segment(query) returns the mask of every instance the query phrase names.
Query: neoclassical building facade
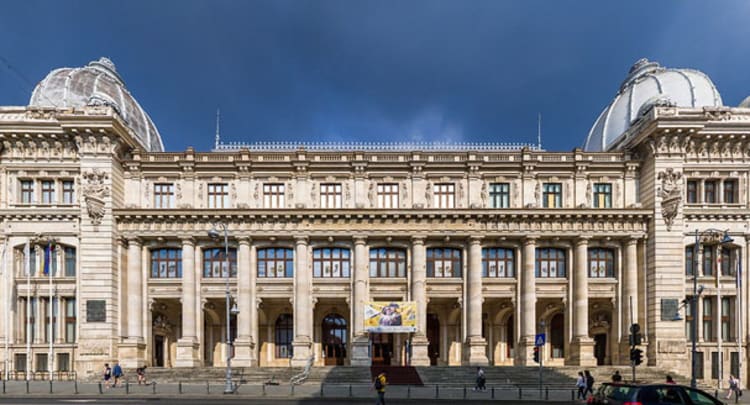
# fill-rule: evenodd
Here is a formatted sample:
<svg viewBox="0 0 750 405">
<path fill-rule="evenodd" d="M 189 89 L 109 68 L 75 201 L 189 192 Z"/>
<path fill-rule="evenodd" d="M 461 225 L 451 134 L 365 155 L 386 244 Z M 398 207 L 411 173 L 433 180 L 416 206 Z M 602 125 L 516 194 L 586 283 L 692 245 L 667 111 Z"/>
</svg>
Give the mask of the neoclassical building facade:
<svg viewBox="0 0 750 405">
<path fill-rule="evenodd" d="M 715 379 L 746 367 L 748 320 L 746 278 L 749 232 L 750 106 L 726 107 L 709 78 L 697 71 L 664 68 L 652 62 L 638 61 L 579 149 L 550 153 L 536 145 L 490 144 L 414 144 L 222 143 L 218 138 L 213 151 L 165 152 L 158 129 L 125 87 L 112 62 L 103 58 L 82 68 L 53 70 L 35 89 L 28 107 L 0 107 L 0 207 L 3 245 L 0 331 L 5 371 L 74 371 L 81 375 L 98 372 L 103 363 L 118 360 L 126 366 L 185 367 L 223 366 L 228 349 L 236 366 L 301 366 L 313 355 L 316 365 L 531 365 L 535 334 L 546 333 L 543 360 L 548 366 L 629 364 L 629 329 L 632 322 L 641 325 L 646 364 L 688 373 L 693 322 L 697 322 L 699 378 Z M 417 329 L 414 333 L 369 333 L 364 329 L 365 303 L 416 301 Z M 232 347 L 226 346 L 227 310 L 225 295 L 227 278 L 235 314 L 229 317 Z M 702 287 L 695 312 L 681 303 L 692 296 L 694 276 Z M 206 233 L 216 226 L 227 226 L 228 258 L 223 240 L 214 240 Z M 719 244 L 725 229 L 734 241 Z"/>
</svg>

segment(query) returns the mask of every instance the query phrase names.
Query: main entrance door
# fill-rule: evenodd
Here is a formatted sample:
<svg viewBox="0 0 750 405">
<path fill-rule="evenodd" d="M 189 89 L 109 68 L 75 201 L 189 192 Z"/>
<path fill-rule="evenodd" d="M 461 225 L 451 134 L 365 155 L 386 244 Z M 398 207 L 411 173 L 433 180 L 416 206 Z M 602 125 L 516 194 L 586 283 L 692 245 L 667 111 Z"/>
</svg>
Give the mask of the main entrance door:
<svg viewBox="0 0 750 405">
<path fill-rule="evenodd" d="M 382 333 L 371 333 L 372 349 L 372 365 L 391 365 L 391 359 L 393 351 L 393 347 L 392 334 Z"/>
<path fill-rule="evenodd" d="M 154 335 L 154 361 L 153 363 L 155 367 L 164 367 L 164 350 L 165 340 L 164 336 L 160 335 Z"/>
<path fill-rule="evenodd" d="M 594 336 L 594 355 L 597 361 L 597 365 L 605 365 L 606 351 L 607 334 L 598 334 Z"/>
<path fill-rule="evenodd" d="M 323 347 L 326 365 L 343 365 L 346 357 L 347 329 L 346 320 L 341 316 L 337 314 L 329 314 L 324 319 L 322 325 Z"/>
<path fill-rule="evenodd" d="M 437 314 L 427 314 L 427 337 L 429 341 L 428 348 L 428 355 L 430 359 L 430 365 L 437 365 L 440 355 L 440 325 L 439 320 Z"/>
</svg>

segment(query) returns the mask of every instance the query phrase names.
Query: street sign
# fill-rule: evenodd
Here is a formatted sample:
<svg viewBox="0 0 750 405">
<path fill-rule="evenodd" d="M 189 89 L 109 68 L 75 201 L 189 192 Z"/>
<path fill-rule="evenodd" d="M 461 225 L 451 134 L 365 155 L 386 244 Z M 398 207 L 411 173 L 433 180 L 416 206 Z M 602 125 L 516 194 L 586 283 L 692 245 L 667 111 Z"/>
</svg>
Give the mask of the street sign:
<svg viewBox="0 0 750 405">
<path fill-rule="evenodd" d="M 539 347 L 545 345 L 546 335 L 543 333 L 539 334 L 536 334 L 535 341 L 535 346 Z"/>
</svg>

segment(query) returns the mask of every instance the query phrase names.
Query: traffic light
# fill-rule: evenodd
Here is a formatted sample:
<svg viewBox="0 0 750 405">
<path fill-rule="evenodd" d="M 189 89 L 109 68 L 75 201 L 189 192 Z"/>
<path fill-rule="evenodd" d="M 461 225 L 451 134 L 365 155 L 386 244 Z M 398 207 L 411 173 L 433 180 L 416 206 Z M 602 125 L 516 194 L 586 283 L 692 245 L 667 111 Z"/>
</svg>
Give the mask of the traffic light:
<svg viewBox="0 0 750 405">
<path fill-rule="evenodd" d="M 534 362 L 539 363 L 539 347 L 535 346 L 533 349 L 533 358 Z"/>
<path fill-rule="evenodd" d="M 642 341 L 642 334 L 640 333 L 635 333 L 637 334 L 633 334 L 629 335 L 629 344 L 632 346 L 636 346 L 641 345 Z"/>
<path fill-rule="evenodd" d="M 639 324 L 635 323 L 631 325 L 629 329 L 631 333 L 630 334 L 629 338 L 630 342 L 629 342 L 631 346 L 635 346 L 640 345 L 642 340 L 642 336 L 640 332 L 641 328 Z"/>
<path fill-rule="evenodd" d="M 643 351 L 640 349 L 634 348 L 630 350 L 630 360 L 636 365 L 640 365 L 643 361 Z"/>
</svg>

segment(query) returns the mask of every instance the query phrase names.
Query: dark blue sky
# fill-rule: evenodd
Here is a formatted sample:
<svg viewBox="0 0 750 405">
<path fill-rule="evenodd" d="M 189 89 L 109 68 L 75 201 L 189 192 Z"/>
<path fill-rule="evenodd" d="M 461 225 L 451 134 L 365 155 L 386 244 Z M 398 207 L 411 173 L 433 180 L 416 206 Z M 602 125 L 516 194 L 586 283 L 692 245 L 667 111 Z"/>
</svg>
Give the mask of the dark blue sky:
<svg viewBox="0 0 750 405">
<path fill-rule="evenodd" d="M 567 151 L 581 145 L 598 114 L 613 97 L 631 65 L 643 56 L 670 67 L 692 67 L 710 75 L 727 105 L 736 105 L 750 93 L 750 1 L 699 2 L 695 1 L 443 1 L 331 0 L 309 1 L 33 1 L 4 2 L 0 20 L 0 55 L 12 65 L 0 64 L 0 105 L 26 105 L 33 85 L 55 67 L 83 65 L 103 55 L 112 59 L 131 92 L 156 122 L 168 150 L 209 149 L 213 142 L 216 107 L 222 108 L 222 138 L 240 141 L 387 141 L 536 142 L 537 112 L 543 114 L 543 145 L 546 149 Z"/>
</svg>

